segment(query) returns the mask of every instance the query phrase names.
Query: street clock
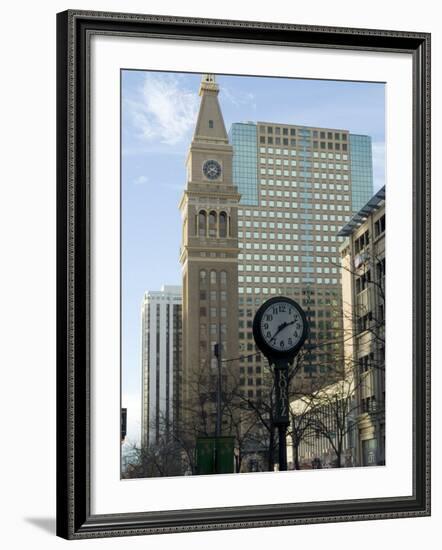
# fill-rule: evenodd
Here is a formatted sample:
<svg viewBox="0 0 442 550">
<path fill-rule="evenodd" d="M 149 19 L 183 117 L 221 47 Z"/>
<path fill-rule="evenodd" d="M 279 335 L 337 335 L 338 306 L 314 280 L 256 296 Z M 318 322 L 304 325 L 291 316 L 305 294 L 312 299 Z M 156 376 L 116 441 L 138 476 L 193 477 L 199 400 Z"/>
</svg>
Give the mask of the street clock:
<svg viewBox="0 0 442 550">
<path fill-rule="evenodd" d="M 293 363 L 295 357 L 306 340 L 308 331 L 308 324 L 306 316 L 302 308 L 293 300 L 286 297 L 278 296 L 270 299 L 261 305 L 255 315 L 253 322 L 253 334 L 257 346 L 266 357 L 273 368 L 274 379 L 273 384 L 273 403 L 272 422 L 279 432 L 278 454 L 279 470 L 287 470 L 286 432 L 290 421 L 289 384 L 289 365 Z"/>
<path fill-rule="evenodd" d="M 273 363 L 286 359 L 289 364 L 302 346 L 307 336 L 308 326 L 306 316 L 302 308 L 293 299 L 278 296 L 270 299 L 260 306 L 255 315 L 253 323 L 253 332 L 255 341 L 257 346 L 267 358 Z"/>
</svg>

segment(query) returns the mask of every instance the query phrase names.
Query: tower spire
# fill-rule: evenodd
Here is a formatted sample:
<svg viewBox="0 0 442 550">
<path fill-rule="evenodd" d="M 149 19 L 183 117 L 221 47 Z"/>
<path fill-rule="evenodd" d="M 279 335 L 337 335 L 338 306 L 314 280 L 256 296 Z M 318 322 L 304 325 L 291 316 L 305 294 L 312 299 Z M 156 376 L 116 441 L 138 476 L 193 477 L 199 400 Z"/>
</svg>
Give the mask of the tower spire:
<svg viewBox="0 0 442 550">
<path fill-rule="evenodd" d="M 216 79 L 215 74 L 207 74 L 202 75 L 199 92 L 201 98 L 199 111 L 196 125 L 193 137 L 193 142 L 218 143 L 228 144 L 228 137 L 218 99 L 219 89 Z"/>
<path fill-rule="evenodd" d="M 212 91 L 219 92 L 219 88 L 217 83 L 216 82 L 215 74 L 202 74 L 202 78 L 200 84 L 199 95 L 202 95 L 203 91 Z"/>
</svg>

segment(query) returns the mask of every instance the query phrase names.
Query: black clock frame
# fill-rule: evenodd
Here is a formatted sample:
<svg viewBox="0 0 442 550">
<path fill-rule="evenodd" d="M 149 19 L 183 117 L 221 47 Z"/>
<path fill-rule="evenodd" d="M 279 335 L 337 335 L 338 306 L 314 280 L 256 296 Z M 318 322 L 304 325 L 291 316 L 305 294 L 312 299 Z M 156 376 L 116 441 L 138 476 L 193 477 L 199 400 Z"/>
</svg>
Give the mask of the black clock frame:
<svg viewBox="0 0 442 550">
<path fill-rule="evenodd" d="M 256 312 L 253 322 L 253 335 L 257 346 L 260 350 L 269 360 L 272 364 L 282 360 L 286 359 L 287 363 L 291 363 L 303 345 L 308 335 L 308 321 L 305 313 L 301 306 L 292 299 L 285 296 L 275 296 L 263 303 Z M 285 302 L 289 304 L 299 312 L 303 322 L 303 329 L 301 337 L 299 341 L 294 347 L 289 350 L 277 350 L 268 345 L 261 333 L 261 321 L 265 311 L 273 304 L 281 302 Z"/>
</svg>

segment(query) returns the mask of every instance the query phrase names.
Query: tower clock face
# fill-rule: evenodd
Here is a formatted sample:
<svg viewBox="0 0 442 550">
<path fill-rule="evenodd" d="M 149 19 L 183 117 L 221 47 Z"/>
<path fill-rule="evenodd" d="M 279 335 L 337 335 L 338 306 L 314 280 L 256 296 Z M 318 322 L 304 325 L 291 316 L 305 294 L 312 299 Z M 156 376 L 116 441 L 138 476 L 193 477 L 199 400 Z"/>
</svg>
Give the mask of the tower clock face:
<svg viewBox="0 0 442 550">
<path fill-rule="evenodd" d="M 219 178 L 221 174 L 221 165 L 215 160 L 208 160 L 204 162 L 203 167 L 203 175 L 210 180 L 215 180 Z"/>
<path fill-rule="evenodd" d="M 255 316 L 253 327 L 254 334 L 257 345 L 266 356 L 286 356 L 294 355 L 304 342 L 307 335 L 307 320 L 304 312 L 298 304 L 289 298 L 281 297 L 276 297 L 267 301 L 260 307 Z"/>
</svg>

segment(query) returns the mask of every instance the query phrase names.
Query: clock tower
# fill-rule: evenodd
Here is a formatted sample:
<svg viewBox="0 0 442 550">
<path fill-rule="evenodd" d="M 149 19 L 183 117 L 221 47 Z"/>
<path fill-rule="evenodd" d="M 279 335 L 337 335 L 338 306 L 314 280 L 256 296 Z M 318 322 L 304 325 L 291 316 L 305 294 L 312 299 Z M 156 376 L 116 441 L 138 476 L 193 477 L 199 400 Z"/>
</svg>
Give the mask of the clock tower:
<svg viewBox="0 0 442 550">
<path fill-rule="evenodd" d="M 238 331 L 238 263 L 237 214 L 240 196 L 232 180 L 232 163 L 233 149 L 229 143 L 218 99 L 219 88 L 213 74 L 204 74 L 202 78 L 199 91 L 201 101 L 193 137 L 186 161 L 187 181 L 179 206 L 182 219 L 182 242 L 180 252 L 180 262 L 182 266 L 183 296 L 182 308 L 183 318 L 181 401 L 181 429 L 193 431 L 192 437 L 200 435 L 226 435 L 217 413 L 220 401 L 227 392 L 237 365 L 233 359 L 239 356 Z"/>
</svg>

